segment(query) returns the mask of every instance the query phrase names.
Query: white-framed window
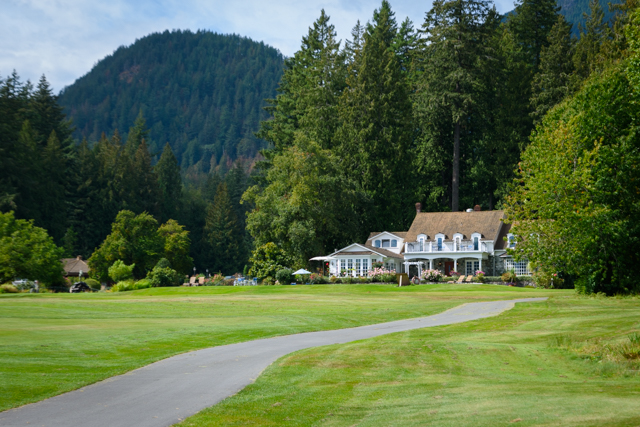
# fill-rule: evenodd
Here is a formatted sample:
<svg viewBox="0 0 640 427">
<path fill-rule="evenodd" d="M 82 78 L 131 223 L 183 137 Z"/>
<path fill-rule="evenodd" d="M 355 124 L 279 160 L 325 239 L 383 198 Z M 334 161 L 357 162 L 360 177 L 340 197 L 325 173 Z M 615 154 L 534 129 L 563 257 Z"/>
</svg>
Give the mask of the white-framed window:
<svg viewBox="0 0 640 427">
<path fill-rule="evenodd" d="M 381 247 L 381 241 L 379 240 L 375 240 L 374 243 L 374 247 L 379 247 L 377 248 Z"/>
<path fill-rule="evenodd" d="M 369 270 L 368 261 L 368 259 L 363 259 L 362 262 L 362 269 L 363 275 L 366 275 Z"/>
<path fill-rule="evenodd" d="M 356 275 L 360 275 L 361 273 L 361 259 L 357 259 L 355 260 L 356 270 Z"/>
<path fill-rule="evenodd" d="M 353 259 L 348 259 L 347 262 L 347 267 L 350 272 L 353 268 Z"/>
<path fill-rule="evenodd" d="M 515 248 L 516 244 L 515 236 L 514 235 L 509 233 L 507 237 L 508 243 L 508 248 L 512 248 L 511 249 Z"/>
<path fill-rule="evenodd" d="M 393 248 L 397 247 L 397 240 L 393 239 L 392 241 L 391 239 L 391 247 L 395 247 Z"/>
<path fill-rule="evenodd" d="M 421 237 L 419 240 L 419 251 L 422 252 L 424 251 L 424 238 Z"/>
<path fill-rule="evenodd" d="M 438 237 L 437 240 L 437 249 L 438 251 L 442 251 L 443 245 L 443 239 L 442 237 Z"/>
<path fill-rule="evenodd" d="M 518 275 L 531 275 L 528 267 L 528 260 L 518 261 L 517 262 L 512 258 L 507 258 L 505 261 L 505 266 L 508 271 L 512 270 Z"/>
<path fill-rule="evenodd" d="M 386 248 L 390 247 L 390 240 L 388 239 L 383 239 L 382 242 L 382 248 Z"/>
<path fill-rule="evenodd" d="M 475 275 L 475 272 L 479 270 L 479 261 L 477 260 L 468 260 L 466 263 L 466 274 L 469 275 Z"/>
<path fill-rule="evenodd" d="M 346 268 L 346 261 L 345 259 L 341 259 L 340 262 L 340 273 L 344 272 Z"/>
</svg>

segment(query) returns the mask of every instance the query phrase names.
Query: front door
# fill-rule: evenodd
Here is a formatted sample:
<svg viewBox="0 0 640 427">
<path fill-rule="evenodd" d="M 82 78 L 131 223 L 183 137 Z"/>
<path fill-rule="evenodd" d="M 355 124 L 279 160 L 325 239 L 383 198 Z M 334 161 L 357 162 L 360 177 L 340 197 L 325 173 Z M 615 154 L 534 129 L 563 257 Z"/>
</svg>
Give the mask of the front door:
<svg viewBox="0 0 640 427">
<path fill-rule="evenodd" d="M 445 274 L 446 276 L 450 276 L 450 272 L 453 271 L 454 271 L 454 262 L 452 261 L 448 262 L 446 262 L 444 263 L 445 269 Z"/>
</svg>

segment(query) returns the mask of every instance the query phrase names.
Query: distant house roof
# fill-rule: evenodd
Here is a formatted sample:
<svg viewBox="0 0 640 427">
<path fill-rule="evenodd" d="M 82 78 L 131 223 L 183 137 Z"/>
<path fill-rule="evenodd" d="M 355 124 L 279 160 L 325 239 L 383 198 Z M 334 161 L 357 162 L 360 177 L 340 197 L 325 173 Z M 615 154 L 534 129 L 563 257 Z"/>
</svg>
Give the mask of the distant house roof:
<svg viewBox="0 0 640 427">
<path fill-rule="evenodd" d="M 480 233 L 483 239 L 497 240 L 499 231 L 501 231 L 502 221 L 504 217 L 504 211 L 500 210 L 492 211 L 452 212 L 418 212 L 410 228 L 405 237 L 405 241 L 410 242 L 416 242 L 418 234 L 424 234 L 428 236 L 428 239 L 434 239 L 435 235 L 441 233 L 445 235 L 445 239 L 452 240 L 454 233 L 461 233 L 465 239 L 470 239 L 473 233 Z"/>
<path fill-rule="evenodd" d="M 381 248 L 373 247 L 369 245 L 365 246 L 357 243 L 348 246 L 330 255 L 332 256 L 339 255 L 343 256 L 350 255 L 381 255 L 381 256 L 394 258 L 403 259 L 403 256 L 399 254 Z M 345 249 L 349 248 L 355 246 L 365 250 L 359 251 L 346 251 Z"/>
<path fill-rule="evenodd" d="M 405 231 L 401 232 L 388 232 L 386 233 L 392 234 L 402 239 L 404 239 L 407 233 L 408 232 Z M 377 236 L 381 234 L 385 232 L 371 232 L 367 240 L 370 240 Z"/>
<path fill-rule="evenodd" d="M 66 276 L 79 276 L 79 272 L 82 271 L 84 275 L 90 271 L 88 264 L 84 261 L 83 261 L 81 256 L 74 258 L 70 258 L 62 259 L 63 267 Z"/>
</svg>

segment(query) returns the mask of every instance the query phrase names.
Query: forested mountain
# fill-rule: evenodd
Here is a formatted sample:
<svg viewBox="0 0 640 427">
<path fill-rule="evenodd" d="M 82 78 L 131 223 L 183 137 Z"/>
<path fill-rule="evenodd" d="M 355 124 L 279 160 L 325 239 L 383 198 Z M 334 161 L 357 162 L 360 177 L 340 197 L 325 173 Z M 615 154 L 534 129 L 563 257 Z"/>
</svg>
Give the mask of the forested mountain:
<svg viewBox="0 0 640 427">
<path fill-rule="evenodd" d="M 87 138 L 91 144 L 98 140 L 103 132 L 110 136 L 117 129 L 124 140 L 139 114 L 143 114 L 149 128 L 148 142 L 151 155 L 158 155 L 167 141 L 173 150 L 183 171 L 191 174 L 206 173 L 220 165 L 223 173 L 237 158 L 252 159 L 265 144 L 253 135 L 259 127 L 259 122 L 267 117 L 263 109 L 265 99 L 273 97 L 282 73 L 283 57 L 276 49 L 237 35 L 223 35 L 207 31 L 192 32 L 187 30 L 151 34 L 126 47 L 120 47 L 111 55 L 98 62 L 90 72 L 62 91 L 58 100 L 76 128 L 74 135 L 77 139 Z"/>
<path fill-rule="evenodd" d="M 579 25 L 585 26 L 586 20 L 584 15 L 590 13 L 590 0 L 557 0 L 557 5 L 561 7 L 560 13 L 562 14 L 569 23 L 573 24 L 572 33 L 577 36 L 579 33 Z M 609 3 L 616 4 L 623 3 L 619 0 L 610 1 L 608 0 L 598 0 L 598 1 L 604 12 L 604 21 L 608 22 L 612 20 L 614 16 L 614 12 L 610 11 L 608 5 Z M 504 15 L 507 16 L 512 14 L 516 11 L 514 10 Z"/>
</svg>

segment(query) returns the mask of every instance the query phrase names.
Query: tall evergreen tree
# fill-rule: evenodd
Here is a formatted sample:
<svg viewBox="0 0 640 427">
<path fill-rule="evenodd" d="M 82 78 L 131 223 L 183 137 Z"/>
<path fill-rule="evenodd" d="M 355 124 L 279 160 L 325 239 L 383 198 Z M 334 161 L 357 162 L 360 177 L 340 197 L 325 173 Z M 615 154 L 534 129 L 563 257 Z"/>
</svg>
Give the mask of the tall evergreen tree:
<svg viewBox="0 0 640 427">
<path fill-rule="evenodd" d="M 221 183 L 216 192 L 216 196 L 214 201 L 207 209 L 206 221 L 203 237 L 206 243 L 205 246 L 208 250 L 209 258 L 207 261 L 207 265 L 211 271 L 220 271 L 226 274 L 232 274 L 240 271 L 242 267 L 241 251 L 241 232 L 236 215 L 234 211 L 228 193 L 226 183 Z"/>
<path fill-rule="evenodd" d="M 412 198 L 412 187 L 408 179 L 409 150 L 414 136 L 411 121 L 412 109 L 409 97 L 410 90 L 398 56 L 392 49 L 398 33 L 397 24 L 389 3 L 384 0 L 380 8 L 375 11 L 372 22 L 367 24 L 360 53 L 356 53 L 350 65 L 347 80 L 348 88 L 343 92 L 340 108 L 341 127 L 336 135 L 339 140 L 337 152 L 343 160 L 346 173 L 370 195 L 377 210 L 365 213 L 365 227 L 371 229 L 403 229 L 409 225 L 410 210 L 399 208 L 407 205 L 406 200 Z"/>
<path fill-rule="evenodd" d="M 182 180 L 180 174 L 180 169 L 176 158 L 168 142 L 164 148 L 160 158 L 154 169 L 157 179 L 158 194 L 160 198 L 160 213 L 161 221 L 165 222 L 170 219 L 174 219 L 178 217 L 178 213 L 182 200 Z"/>
<path fill-rule="evenodd" d="M 515 38 L 516 43 L 521 47 L 523 58 L 527 64 L 533 68 L 533 74 L 538 72 L 540 65 L 540 57 L 543 47 L 548 46 L 548 36 L 552 28 L 557 21 L 557 15 L 560 9 L 555 0 L 517 0 L 514 14 L 509 17 L 508 26 Z"/>
<path fill-rule="evenodd" d="M 549 34 L 548 40 L 549 46 L 542 48 L 540 60 L 540 72 L 534 76 L 531 102 L 534 118 L 539 122 L 546 113 L 569 94 L 571 89 L 571 76 L 574 70 L 572 61 L 573 43 L 571 36 L 571 24 L 567 23 L 562 15 L 558 15 L 557 21 Z"/>
<path fill-rule="evenodd" d="M 267 151 L 266 156 L 272 156 L 293 144 L 293 135 L 296 130 L 301 130 L 327 148 L 331 146 L 334 132 L 338 126 L 337 111 L 338 99 L 345 85 L 345 74 L 344 55 L 340 50 L 340 44 L 336 37 L 334 26 L 329 23 L 330 17 L 322 10 L 320 16 L 309 29 L 307 35 L 303 37 L 301 47 L 293 56 L 285 61 L 285 68 L 276 98 L 269 101 L 270 105 L 267 109 L 274 119 L 261 123 L 261 128 L 257 135 L 273 144 L 273 150 Z"/>
<path fill-rule="evenodd" d="M 470 114 L 474 111 L 478 111 L 483 100 L 485 76 L 479 58 L 495 55 L 487 44 L 495 27 L 496 14 L 495 9 L 491 9 L 489 1 L 483 0 L 437 0 L 427 14 L 423 29 L 426 34 L 426 53 L 424 79 L 421 83 L 421 102 L 425 105 L 446 124 L 450 123 L 452 127 L 451 200 L 451 211 L 459 211 L 460 165 L 461 135 L 469 135 Z M 441 134 L 441 138 L 449 138 L 447 133 Z"/>
<path fill-rule="evenodd" d="M 602 47 L 611 37 L 611 30 L 608 24 L 604 20 L 604 11 L 598 0 L 590 0 L 590 11 L 589 15 L 585 15 L 586 22 L 584 27 L 579 26 L 580 37 L 575 47 L 573 58 L 575 69 L 576 84 L 578 85 L 588 77 L 595 70 L 602 69 L 604 65 L 603 60 L 600 54 Z"/>
</svg>

